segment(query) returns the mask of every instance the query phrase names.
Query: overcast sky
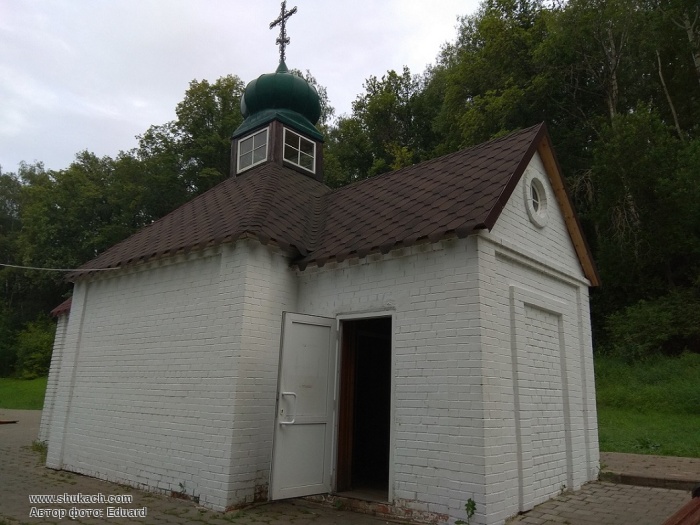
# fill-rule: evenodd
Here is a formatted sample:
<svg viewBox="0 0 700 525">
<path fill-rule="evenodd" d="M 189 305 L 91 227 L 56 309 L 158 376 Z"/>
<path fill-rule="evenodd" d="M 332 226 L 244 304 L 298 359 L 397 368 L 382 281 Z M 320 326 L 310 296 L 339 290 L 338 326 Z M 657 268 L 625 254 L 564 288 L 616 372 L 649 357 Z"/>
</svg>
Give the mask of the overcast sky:
<svg viewBox="0 0 700 525">
<path fill-rule="evenodd" d="M 67 168 L 77 152 L 84 150 L 112 157 L 137 145 L 135 137 L 154 124 L 162 124 L 175 118 L 174 107 L 182 99 L 191 79 L 212 81 L 231 73 L 247 82 L 276 68 L 279 58 L 275 41 L 279 30 L 269 30 L 269 23 L 279 15 L 280 0 L 0 0 L 0 162 L 3 172 L 16 172 L 20 161 L 42 161 L 47 169 Z M 292 43 L 287 48 L 287 66 L 310 71 L 326 89 L 337 114 L 348 113 L 366 78 L 408 65 L 413 73 L 422 73 L 435 60 L 443 43 L 455 40 L 458 16 L 475 13 L 479 0 L 288 0 L 287 9 L 297 6 L 299 11 L 288 20 L 287 31 Z"/>
</svg>

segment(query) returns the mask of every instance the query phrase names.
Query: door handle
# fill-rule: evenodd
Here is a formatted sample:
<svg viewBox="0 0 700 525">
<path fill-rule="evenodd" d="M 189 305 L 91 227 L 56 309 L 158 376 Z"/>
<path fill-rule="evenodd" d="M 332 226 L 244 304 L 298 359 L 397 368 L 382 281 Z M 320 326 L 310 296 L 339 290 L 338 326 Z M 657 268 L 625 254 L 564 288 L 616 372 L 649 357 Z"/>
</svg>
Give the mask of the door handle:
<svg viewBox="0 0 700 525">
<path fill-rule="evenodd" d="M 291 396 L 295 399 L 293 405 L 290 404 L 294 409 L 291 416 L 291 420 L 287 421 L 279 421 L 279 425 L 290 425 L 295 423 L 296 407 L 297 395 L 293 392 L 280 392 L 280 399 L 284 396 Z"/>
</svg>

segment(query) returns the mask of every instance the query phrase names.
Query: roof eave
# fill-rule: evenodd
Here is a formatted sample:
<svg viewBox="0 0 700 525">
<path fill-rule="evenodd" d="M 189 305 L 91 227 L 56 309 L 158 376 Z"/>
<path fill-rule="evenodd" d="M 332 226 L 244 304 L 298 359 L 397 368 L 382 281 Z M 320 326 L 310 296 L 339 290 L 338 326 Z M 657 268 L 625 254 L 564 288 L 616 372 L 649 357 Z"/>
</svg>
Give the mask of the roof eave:
<svg viewBox="0 0 700 525">
<path fill-rule="evenodd" d="M 495 205 L 484 222 L 484 227 L 491 230 L 505 207 L 519 181 L 536 152 L 539 153 L 563 215 L 568 232 L 585 276 L 593 287 L 601 286 L 600 277 L 589 246 L 586 240 L 578 217 L 575 211 L 564 182 L 561 169 L 553 149 L 551 140 L 545 123 L 543 121 L 534 136 L 531 143 L 522 158 Z"/>
<path fill-rule="evenodd" d="M 553 149 L 550 137 L 543 124 L 544 135 L 537 142 L 537 150 L 545 167 L 557 201 L 562 212 L 567 229 L 585 276 L 589 280 L 591 287 L 597 287 L 601 285 L 601 280 L 589 246 L 584 234 L 579 218 L 575 211 L 571 198 L 564 182 L 561 169 Z"/>
<path fill-rule="evenodd" d="M 123 270 L 141 265 L 158 261 L 194 252 L 198 252 L 225 244 L 233 243 L 247 239 L 252 239 L 265 246 L 275 247 L 282 251 L 291 259 L 308 254 L 308 250 L 304 247 L 287 240 L 273 238 L 262 232 L 248 230 L 236 235 L 220 239 L 216 239 L 193 246 L 157 253 L 129 260 L 114 267 L 86 268 L 80 268 L 66 275 L 66 281 L 72 282 L 93 277 L 106 270 Z"/>
</svg>

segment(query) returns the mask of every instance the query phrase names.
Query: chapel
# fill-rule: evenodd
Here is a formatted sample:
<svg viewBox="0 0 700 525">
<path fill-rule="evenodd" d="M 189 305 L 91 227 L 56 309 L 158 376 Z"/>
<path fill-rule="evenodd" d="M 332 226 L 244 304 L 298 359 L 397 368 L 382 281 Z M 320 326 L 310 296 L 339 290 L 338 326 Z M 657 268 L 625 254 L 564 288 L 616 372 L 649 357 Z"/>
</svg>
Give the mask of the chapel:
<svg viewBox="0 0 700 525">
<path fill-rule="evenodd" d="M 53 310 L 59 319 L 40 436 L 48 445 L 47 465 L 157 492 L 184 494 L 204 506 L 223 511 L 253 502 L 307 496 L 374 502 L 391 515 L 440 524 L 466 518 L 463 505 L 471 498 L 477 505 L 472 523 L 495 525 L 568 489 L 575 489 L 598 476 L 599 459 L 588 288 L 599 284 L 598 274 L 567 191 L 545 124 L 540 123 L 485 143 L 333 190 L 323 183 L 323 137 L 315 125 L 320 115 L 319 97 L 312 85 L 287 70 L 283 44 L 278 68 L 249 82 L 240 105 L 245 121 L 232 134 L 231 177 L 104 252 L 69 275 L 74 285 L 72 299 Z M 289 14 L 282 5 L 281 26 Z"/>
</svg>

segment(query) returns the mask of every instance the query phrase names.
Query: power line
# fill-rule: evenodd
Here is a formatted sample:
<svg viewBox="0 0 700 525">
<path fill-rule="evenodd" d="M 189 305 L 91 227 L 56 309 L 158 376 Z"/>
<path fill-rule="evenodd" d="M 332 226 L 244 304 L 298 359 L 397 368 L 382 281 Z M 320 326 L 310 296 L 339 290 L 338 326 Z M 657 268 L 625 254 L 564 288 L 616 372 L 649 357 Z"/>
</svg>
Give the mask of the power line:
<svg viewBox="0 0 700 525">
<path fill-rule="evenodd" d="M 116 270 L 120 268 L 94 268 L 72 269 L 54 268 L 50 268 L 27 266 L 9 264 L 1 263 L 0 264 L 1 267 L 8 267 L 13 268 L 33 270 L 48 271 L 66 272 L 83 271 L 107 271 Z"/>
</svg>

